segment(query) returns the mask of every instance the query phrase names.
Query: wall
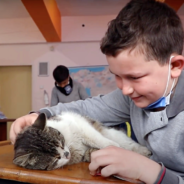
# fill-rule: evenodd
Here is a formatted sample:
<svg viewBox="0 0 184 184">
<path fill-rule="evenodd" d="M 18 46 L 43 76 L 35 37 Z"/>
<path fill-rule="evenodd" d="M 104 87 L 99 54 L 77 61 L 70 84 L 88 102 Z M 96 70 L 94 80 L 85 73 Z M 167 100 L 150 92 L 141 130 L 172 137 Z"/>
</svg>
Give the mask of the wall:
<svg viewBox="0 0 184 184">
<path fill-rule="evenodd" d="M 86 17 L 82 16 L 70 17 L 66 17 L 62 18 L 62 25 L 63 23 L 62 30 L 62 40 L 63 42 L 86 41 L 99 41 L 104 35 L 107 29 L 107 24 L 108 26 L 109 21 L 115 18 L 115 15 L 110 15 L 112 16 L 88 16 Z"/>
<path fill-rule="evenodd" d="M 54 85 L 54 81 L 52 76 L 52 72 L 57 65 L 65 65 L 68 67 L 86 66 L 90 66 L 107 65 L 106 59 L 104 55 L 100 52 L 99 46 L 99 42 L 79 42 L 77 43 L 69 43 L 59 44 L 54 46 L 54 51 L 50 51 L 46 53 L 42 56 L 38 58 L 33 62 L 32 66 L 32 82 L 33 80 L 32 89 L 32 100 L 33 98 L 32 105 L 33 109 L 38 109 L 44 106 L 43 91 L 45 89 L 48 93 L 50 98 L 51 92 L 51 91 Z M 39 66 L 39 62 L 48 62 L 49 69 L 48 72 L 49 75 L 45 77 L 39 77 L 38 74 Z"/>
<path fill-rule="evenodd" d="M 44 106 L 43 95 L 43 89 L 47 90 L 50 95 L 54 82 L 52 76 L 52 70 L 56 67 L 54 66 L 62 64 L 69 67 L 72 66 L 88 66 L 105 65 L 107 64 L 105 56 L 101 53 L 99 47 L 101 38 L 102 38 L 106 31 L 108 22 L 116 16 L 114 15 L 110 16 L 86 17 L 62 17 L 62 26 L 63 28 L 62 33 L 63 43 L 43 43 L 42 38 L 36 39 L 42 43 L 31 43 L 31 38 L 35 42 L 34 38 L 38 36 L 37 31 L 31 33 L 33 34 L 21 34 L 20 30 L 17 30 L 16 39 L 17 43 L 20 39 L 20 42 L 15 44 L 10 44 L 12 40 L 11 36 L 6 36 L 7 42 L 5 42 L 9 44 L 0 44 L 0 66 L 13 66 L 32 65 L 32 109 L 36 110 Z M 49 62 L 49 77 L 38 77 L 38 62 Z M 22 24 L 26 23 L 27 19 L 22 19 L 23 23 Z M 25 42 L 27 43 L 22 43 L 22 38 Z M 183 23 L 184 17 L 181 16 Z M 31 27 L 35 29 L 34 25 Z M 85 27 L 82 26 L 84 23 Z M 17 24 L 12 24 L 15 26 Z M 0 36 L 2 36 L 2 31 Z M 55 49 L 52 51 L 50 50 Z"/>
<path fill-rule="evenodd" d="M 0 19 L 0 28 L 1 26 L 0 33 L 0 42 L 1 44 L 5 44 L 10 43 L 8 44 L 17 43 L 29 43 L 42 42 L 46 42 L 43 36 L 34 22 L 31 17 L 25 17 L 27 18 L 23 18 L 5 19 Z"/>
<path fill-rule="evenodd" d="M 16 19 L 4 21 L 4 24 L 1 24 L 1 18 L 0 21 L 0 25 L 1 25 L 7 28 L 3 32 L 1 28 L 0 35 L 0 66 L 13 65 L 30 65 L 39 57 L 50 51 L 51 46 L 57 47 L 60 45 L 58 50 L 63 53 L 64 52 L 68 56 L 74 59 L 77 59 L 76 63 L 80 62 L 83 57 L 85 61 L 88 56 L 88 51 L 91 53 L 92 52 L 99 50 L 99 43 L 96 49 L 87 47 L 90 45 L 90 42 L 93 46 L 93 42 L 99 42 L 104 35 L 107 28 L 107 23 L 115 17 L 114 15 L 110 16 L 104 16 L 82 17 L 84 16 L 78 17 L 63 17 L 61 21 L 62 21 L 62 43 L 43 43 L 43 36 L 39 37 L 37 28 L 35 27 L 34 23 L 28 24 L 30 20 L 29 18 L 23 18 L 18 20 Z M 81 50 L 77 45 L 78 42 L 83 43 L 82 52 L 77 54 L 78 50 L 80 52 Z M 74 57 L 70 52 L 75 52 Z M 88 49 L 92 49 L 87 51 L 87 54 L 84 53 Z M 80 26 L 85 23 L 85 27 Z M 21 22 L 21 24 L 16 24 L 17 22 Z M 97 53 L 93 53 L 94 57 Z M 19 26 L 22 29 L 18 29 Z M 28 34 L 24 34 L 27 32 Z M 6 40 L 6 44 L 4 43 Z"/>
<path fill-rule="evenodd" d="M 18 43 L 10 44 L 12 40 L 11 36 L 5 38 L 8 44 L 0 44 L 0 66 L 13 66 L 32 65 L 32 109 L 37 110 L 40 108 L 44 107 L 43 90 L 46 90 L 50 96 L 52 88 L 54 85 L 54 81 L 52 76 L 52 72 L 55 67 L 62 64 L 68 66 L 68 67 L 105 65 L 107 64 L 105 56 L 101 53 L 100 48 L 100 40 L 104 35 L 107 28 L 108 22 L 116 16 L 114 15 L 110 16 L 105 16 L 91 17 L 93 16 L 85 17 L 63 17 L 61 21 L 62 21 L 62 34 L 63 42 L 57 43 L 43 43 L 42 37 L 37 39 L 41 43 L 31 43 L 31 39 L 35 41 L 35 37 L 38 36 L 37 31 L 34 24 L 32 24 L 32 27 L 35 31 L 35 36 L 32 31 L 31 34 L 22 34 L 18 28 L 14 35 L 16 38 L 16 42 L 21 41 Z M 39 62 L 49 62 L 49 77 L 38 77 L 38 66 Z M 20 19 L 21 25 L 30 19 Z M 26 30 L 31 30 L 31 26 Z M 14 26 L 17 24 L 13 24 L 11 28 Z M 81 26 L 85 23 L 85 27 Z M 0 39 L 2 35 L 0 32 Z M 22 39 L 25 43 L 22 43 Z M 8 22 L 11 23 L 10 19 Z M 25 33 L 26 29 L 24 29 Z"/>
</svg>

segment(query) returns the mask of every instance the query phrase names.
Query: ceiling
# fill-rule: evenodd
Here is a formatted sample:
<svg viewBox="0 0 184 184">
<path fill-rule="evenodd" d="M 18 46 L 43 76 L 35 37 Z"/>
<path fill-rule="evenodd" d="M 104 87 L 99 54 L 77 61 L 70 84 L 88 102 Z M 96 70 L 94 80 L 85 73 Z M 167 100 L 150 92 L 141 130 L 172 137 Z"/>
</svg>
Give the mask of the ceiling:
<svg viewBox="0 0 184 184">
<path fill-rule="evenodd" d="M 78 17 L 83 15 L 86 19 L 91 18 L 87 16 L 116 16 L 121 9 L 130 1 L 128 0 L 0 0 L 0 24 L 1 28 L 0 33 L 0 44 L 5 43 L 13 43 L 26 42 L 34 42 L 36 39 L 39 43 L 41 41 L 54 42 L 58 42 L 62 41 L 62 32 L 61 17 L 70 18 L 72 16 Z M 184 0 L 158 0 L 165 2 L 177 10 L 178 15 L 184 20 Z"/>
<path fill-rule="evenodd" d="M 122 7 L 130 1 L 128 0 L 56 0 L 57 4 L 62 16 L 88 16 L 109 15 L 114 15 L 118 13 Z M 29 17 L 30 17 L 29 13 L 27 11 L 21 1 L 22 0 L 0 0 L 0 19 L 24 18 Z M 184 4 L 178 11 L 179 16 L 180 15 L 184 15 Z"/>
<path fill-rule="evenodd" d="M 109 15 L 113 15 L 118 13 L 121 9 L 123 7 L 130 1 L 128 0 L 56 0 L 57 2 L 57 4 L 62 16 L 86 16 Z"/>
<path fill-rule="evenodd" d="M 4 19 L 21 18 L 30 17 L 29 13 L 27 11 L 21 1 L 22 0 L 0 0 L 0 19 Z"/>
</svg>

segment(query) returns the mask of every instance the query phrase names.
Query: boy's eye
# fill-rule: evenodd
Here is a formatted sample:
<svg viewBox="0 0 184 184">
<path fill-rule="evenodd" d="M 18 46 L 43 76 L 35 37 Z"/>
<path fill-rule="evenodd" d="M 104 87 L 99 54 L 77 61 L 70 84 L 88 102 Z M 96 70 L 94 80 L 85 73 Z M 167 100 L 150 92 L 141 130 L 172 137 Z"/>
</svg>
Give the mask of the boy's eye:
<svg viewBox="0 0 184 184">
<path fill-rule="evenodd" d="M 136 80 L 141 78 L 142 77 L 129 76 L 125 77 L 130 80 Z M 118 79 L 121 79 L 121 77 L 117 75 L 114 76 Z"/>
<path fill-rule="evenodd" d="M 131 76 L 130 79 L 135 80 L 139 79 L 140 78 L 142 77 L 135 77 Z"/>
<path fill-rule="evenodd" d="M 116 75 L 115 76 L 116 78 L 120 78 L 120 76 Z"/>
<path fill-rule="evenodd" d="M 137 77 L 130 77 L 135 80 L 139 78 Z"/>
</svg>

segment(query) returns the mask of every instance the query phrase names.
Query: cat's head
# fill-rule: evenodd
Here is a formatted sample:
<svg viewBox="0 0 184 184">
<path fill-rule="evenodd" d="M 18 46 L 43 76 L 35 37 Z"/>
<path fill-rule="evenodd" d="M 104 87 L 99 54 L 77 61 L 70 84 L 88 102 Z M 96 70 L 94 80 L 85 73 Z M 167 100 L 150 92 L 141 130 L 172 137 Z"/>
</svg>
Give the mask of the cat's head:
<svg viewBox="0 0 184 184">
<path fill-rule="evenodd" d="M 55 169 L 67 164 L 70 159 L 70 152 L 68 148 L 65 144 L 65 141 L 63 135 L 57 130 L 53 128 L 49 127 L 46 126 L 47 119 L 44 113 L 43 113 L 38 116 L 38 117 L 32 126 L 26 127 L 22 132 L 18 134 L 14 147 L 14 158 L 13 163 L 24 168 L 33 169 L 50 170 Z"/>
</svg>

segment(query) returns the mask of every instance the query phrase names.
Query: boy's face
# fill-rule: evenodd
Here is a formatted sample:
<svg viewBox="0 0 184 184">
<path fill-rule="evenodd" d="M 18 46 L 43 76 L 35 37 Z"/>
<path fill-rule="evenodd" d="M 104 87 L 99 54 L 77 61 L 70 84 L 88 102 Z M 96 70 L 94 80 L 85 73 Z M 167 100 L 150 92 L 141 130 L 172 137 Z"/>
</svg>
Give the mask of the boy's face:
<svg viewBox="0 0 184 184">
<path fill-rule="evenodd" d="M 60 83 L 58 83 L 58 86 L 62 87 L 62 88 L 66 86 L 69 82 L 70 77 L 69 79 L 69 77 Z"/>
<path fill-rule="evenodd" d="M 134 101 L 135 105 L 141 108 L 147 107 L 150 104 L 154 102 L 163 96 L 166 87 L 169 70 L 169 65 L 160 66 L 158 62 L 154 60 L 150 61 L 146 61 L 144 55 L 133 50 L 134 51 L 129 52 L 129 49 L 121 52 L 115 57 L 107 56 L 107 60 L 109 64 L 110 71 L 114 74 L 116 79 L 116 83 L 119 89 L 121 89 L 123 94 L 128 96 Z M 170 79 L 166 95 L 169 93 L 173 80 Z"/>
</svg>

